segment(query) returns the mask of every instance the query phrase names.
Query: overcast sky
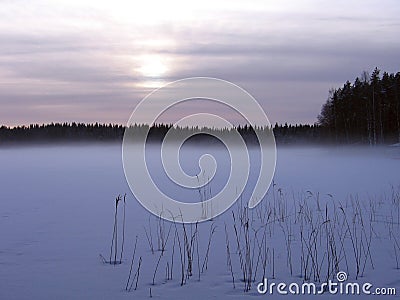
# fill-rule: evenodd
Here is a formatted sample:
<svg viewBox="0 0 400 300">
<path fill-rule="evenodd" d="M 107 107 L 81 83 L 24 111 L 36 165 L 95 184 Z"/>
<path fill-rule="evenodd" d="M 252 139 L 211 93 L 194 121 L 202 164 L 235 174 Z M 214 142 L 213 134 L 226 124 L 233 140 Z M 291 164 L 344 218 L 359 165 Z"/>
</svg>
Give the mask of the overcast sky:
<svg viewBox="0 0 400 300">
<path fill-rule="evenodd" d="M 173 80 L 194 76 L 209 76 L 228 80 L 243 87 L 260 102 L 271 122 L 314 123 L 331 87 L 340 87 L 346 80 L 352 81 L 364 70 L 370 71 L 375 67 L 390 72 L 400 71 L 400 4 L 399 0 L 361 1 L 268 1 L 219 1 L 215 0 L 191 1 L 159 1 L 145 0 L 137 1 L 75 0 L 41 1 L 0 0 L 0 124 L 9 125 L 72 121 L 126 123 L 135 105 L 151 90 Z"/>
</svg>

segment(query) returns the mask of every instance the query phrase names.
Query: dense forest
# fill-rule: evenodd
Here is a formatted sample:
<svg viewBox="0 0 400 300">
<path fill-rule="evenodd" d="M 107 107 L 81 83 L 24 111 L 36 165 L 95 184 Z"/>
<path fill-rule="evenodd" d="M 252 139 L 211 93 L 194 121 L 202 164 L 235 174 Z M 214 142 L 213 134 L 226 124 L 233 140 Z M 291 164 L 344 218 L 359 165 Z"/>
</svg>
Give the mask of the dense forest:
<svg viewBox="0 0 400 300">
<path fill-rule="evenodd" d="M 257 144 L 256 131 L 261 133 L 273 130 L 277 144 L 315 144 L 328 143 L 351 144 L 366 144 L 371 145 L 400 143 L 400 72 L 393 74 L 385 72 L 381 75 L 381 71 L 376 68 L 370 76 L 366 71 L 352 83 L 348 80 L 342 87 L 330 90 L 327 101 L 322 107 L 316 123 L 311 125 L 305 124 L 288 125 L 276 124 L 272 127 L 261 127 L 255 128 L 245 125 L 236 128 L 247 143 Z M 121 125 L 110 124 L 56 123 L 41 125 L 35 124 L 27 126 L 8 127 L 0 126 L 0 145 L 28 143 L 57 142 L 121 142 L 126 128 Z M 226 129 L 198 128 L 176 128 L 169 124 L 156 124 L 150 128 L 146 125 L 134 125 L 134 133 L 140 135 L 149 130 L 148 141 L 161 141 L 170 129 L 177 136 L 188 133 L 195 134 L 201 130 L 211 133 L 221 130 L 223 134 L 229 135 L 230 131 Z M 204 134 L 199 134 L 191 139 L 198 141 L 211 142 Z"/>
<path fill-rule="evenodd" d="M 320 114 L 318 117 L 318 123 L 324 131 L 323 135 L 329 136 L 335 141 L 341 143 L 361 143 L 373 145 L 380 144 L 387 144 L 400 142 L 400 72 L 394 74 L 390 74 L 385 71 L 381 77 L 381 71 L 376 68 L 371 75 L 365 72 L 352 83 L 348 81 L 340 88 L 331 90 L 327 101 L 323 106 Z"/>
</svg>

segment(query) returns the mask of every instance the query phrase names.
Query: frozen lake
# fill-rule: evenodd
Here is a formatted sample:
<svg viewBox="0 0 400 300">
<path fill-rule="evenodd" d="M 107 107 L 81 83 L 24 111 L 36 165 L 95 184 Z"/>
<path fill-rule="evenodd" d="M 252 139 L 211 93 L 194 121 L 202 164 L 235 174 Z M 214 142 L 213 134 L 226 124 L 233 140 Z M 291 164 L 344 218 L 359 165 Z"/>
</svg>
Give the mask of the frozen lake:
<svg viewBox="0 0 400 300">
<path fill-rule="evenodd" d="M 151 253 L 146 235 L 153 228 L 153 238 L 156 245 L 157 221 L 133 198 L 125 179 L 121 159 L 121 145 L 116 145 L 86 146 L 56 146 L 5 148 L 0 150 L 0 299 L 124 299 L 149 297 L 151 288 L 152 296 L 163 299 L 185 299 L 190 294 L 190 299 L 240 299 L 245 296 L 273 297 L 269 295 L 258 295 L 254 286 L 245 295 L 240 280 L 240 267 L 236 262 L 236 289 L 232 285 L 231 274 L 227 267 L 227 259 L 224 228 L 226 223 L 230 232 L 232 257 L 235 251 L 235 237 L 231 228 L 233 207 L 212 222 L 217 228 L 210 250 L 208 268 L 202 272 L 199 281 L 197 274 L 186 280 L 184 286 L 180 286 L 179 258 L 175 258 L 174 280 L 165 280 L 167 264 L 172 256 L 172 237 L 163 257 L 155 277 L 155 285 L 151 284 L 160 252 Z M 313 194 L 309 201 L 314 201 L 318 193 L 322 204 L 328 201 L 338 203 L 348 203 L 350 194 L 356 197 L 364 208 L 367 216 L 372 206 L 377 219 L 373 228 L 377 233 L 372 236 L 370 252 L 374 253 L 373 264 L 361 262 L 366 267 L 362 279 L 384 287 L 395 287 L 400 294 L 400 270 L 396 269 L 396 248 L 394 240 L 400 241 L 400 232 L 396 212 L 391 212 L 397 203 L 390 204 L 393 186 L 397 191 L 400 184 L 400 149 L 387 147 L 374 149 L 362 148 L 303 148 L 278 148 L 275 178 L 275 191 L 280 189 L 290 207 L 297 197 Z M 115 196 L 127 193 L 126 218 L 126 241 L 122 264 L 113 266 L 102 262 L 98 254 L 108 258 L 113 230 Z M 281 243 L 282 250 L 286 247 L 283 241 L 271 234 L 271 249 L 276 249 L 274 260 L 276 278 L 284 281 L 300 280 L 302 272 L 299 262 L 294 263 L 294 270 L 291 275 L 286 265 L 287 259 L 273 243 Z M 138 255 L 144 257 L 137 291 L 125 292 L 134 242 L 138 234 L 137 256 L 134 265 L 136 271 Z M 199 225 L 200 239 L 199 266 L 204 262 L 211 221 Z M 207 153 L 207 148 L 186 149 L 184 161 L 188 163 L 187 171 L 196 169 L 197 160 L 189 156 Z M 196 198 L 198 191 L 176 192 L 169 188 L 163 174 L 154 172 L 176 198 Z M 221 169 L 211 189 L 217 191 L 226 179 L 226 170 Z M 293 237 L 294 260 L 301 241 Z M 218 150 L 213 150 L 223 161 L 220 166 L 227 168 L 227 161 Z M 154 155 L 153 163 L 160 160 L 155 150 L 150 156 Z M 362 245 L 359 253 L 365 253 L 369 247 Z M 250 171 L 250 185 L 254 180 L 255 172 Z M 391 214 L 393 223 L 387 228 L 387 221 Z M 387 198 L 388 204 L 379 205 L 379 201 Z M 272 201 L 271 190 L 266 201 Z M 365 254 L 366 261 L 370 261 L 370 254 Z M 242 196 L 245 203 L 248 191 Z M 347 259 L 352 261 L 350 249 Z M 255 284 L 261 280 L 259 272 Z M 168 222 L 164 228 L 171 230 Z M 289 209 L 295 215 L 297 209 Z M 268 265 L 273 263 L 269 257 Z M 267 208 L 266 204 L 258 209 Z M 332 296 L 324 295 L 327 300 Z M 272 274 L 268 268 L 268 277 Z"/>
</svg>

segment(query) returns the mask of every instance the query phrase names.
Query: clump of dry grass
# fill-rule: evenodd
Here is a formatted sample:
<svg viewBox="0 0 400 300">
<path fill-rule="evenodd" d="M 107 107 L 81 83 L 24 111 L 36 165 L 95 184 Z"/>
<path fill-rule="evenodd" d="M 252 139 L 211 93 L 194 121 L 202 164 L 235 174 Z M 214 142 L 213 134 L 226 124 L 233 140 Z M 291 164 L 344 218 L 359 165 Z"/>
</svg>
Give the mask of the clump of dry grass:
<svg viewBox="0 0 400 300">
<path fill-rule="evenodd" d="M 286 193 L 274 183 L 267 197 L 252 211 L 240 201 L 231 209 L 230 216 L 231 222 L 223 221 L 227 272 L 230 276 L 233 289 L 242 284 L 246 293 L 254 287 L 254 282 L 261 282 L 265 277 L 290 276 L 307 281 L 322 283 L 334 278 L 339 270 L 344 270 L 356 279 L 375 267 L 374 242 L 379 235 L 375 223 L 383 221 L 388 231 L 388 239 L 391 243 L 395 267 L 399 268 L 400 242 L 399 238 L 400 226 L 398 219 L 400 193 L 393 192 L 389 197 L 362 201 L 356 196 L 349 196 L 341 202 L 331 195 L 314 194 L 310 191 L 294 195 Z M 149 257 L 154 260 L 151 281 L 153 292 L 160 280 L 165 282 L 175 280 L 182 286 L 195 278 L 199 280 L 208 272 L 214 241 L 219 238 L 217 229 L 220 217 L 212 222 L 189 224 L 165 221 L 161 215 L 150 217 L 145 233 L 150 252 Z M 136 237 L 128 278 L 125 284 L 125 291 L 137 290 L 142 260 L 142 256 L 136 260 L 138 237 Z M 115 206 L 114 229 L 109 263 L 115 263 L 117 250 L 117 231 L 118 205 L 122 198 L 117 197 Z M 160 277 L 160 266 L 165 266 L 165 276 Z M 287 268 L 276 268 L 284 261 Z M 226 214 L 220 218 L 228 218 Z"/>
</svg>

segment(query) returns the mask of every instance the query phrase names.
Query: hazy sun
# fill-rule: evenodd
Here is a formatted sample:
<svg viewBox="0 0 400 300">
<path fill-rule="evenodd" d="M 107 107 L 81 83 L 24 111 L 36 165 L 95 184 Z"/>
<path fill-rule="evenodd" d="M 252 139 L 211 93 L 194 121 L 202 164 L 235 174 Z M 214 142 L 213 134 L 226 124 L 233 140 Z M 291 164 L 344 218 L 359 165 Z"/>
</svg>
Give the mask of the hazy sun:
<svg viewBox="0 0 400 300">
<path fill-rule="evenodd" d="M 141 57 L 138 62 L 140 67 L 136 70 L 139 72 L 144 76 L 147 77 L 155 78 L 159 78 L 166 74 L 168 70 L 168 68 L 166 64 L 163 60 L 159 55 L 148 55 Z"/>
</svg>

